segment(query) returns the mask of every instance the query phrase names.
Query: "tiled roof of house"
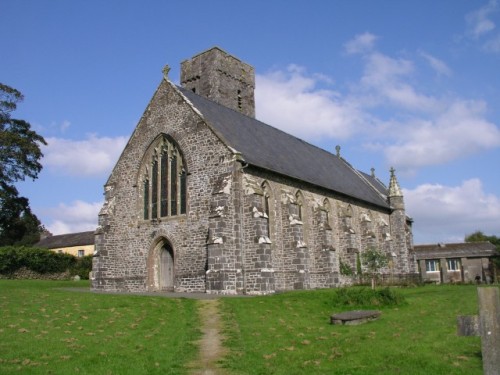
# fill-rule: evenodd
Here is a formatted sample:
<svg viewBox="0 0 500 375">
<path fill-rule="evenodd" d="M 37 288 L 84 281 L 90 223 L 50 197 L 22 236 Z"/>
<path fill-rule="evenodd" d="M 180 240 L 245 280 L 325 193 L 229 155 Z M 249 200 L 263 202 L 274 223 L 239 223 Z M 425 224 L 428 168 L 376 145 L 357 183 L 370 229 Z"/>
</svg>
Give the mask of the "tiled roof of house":
<svg viewBox="0 0 500 375">
<path fill-rule="evenodd" d="M 379 186 L 373 186 L 357 171 L 342 158 L 255 119 L 218 104 L 183 88 L 177 87 L 181 92 L 202 115 L 207 123 L 226 144 L 241 154 L 245 162 L 253 166 L 261 168 L 312 184 L 341 194 L 361 200 L 386 209 L 390 208 L 389 204 L 378 192 Z"/>
<path fill-rule="evenodd" d="M 468 242 L 464 243 L 435 244 L 421 245 L 415 245 L 414 249 L 418 260 L 423 259 L 454 258 L 469 257 L 490 257 L 496 255 L 496 249 L 494 245 L 489 242 Z"/>
<path fill-rule="evenodd" d="M 62 248 L 69 247 L 78 246 L 93 245 L 95 242 L 94 231 L 89 231 L 85 232 L 73 233 L 67 234 L 50 236 L 43 239 L 38 242 L 35 246 L 50 249 Z"/>
</svg>

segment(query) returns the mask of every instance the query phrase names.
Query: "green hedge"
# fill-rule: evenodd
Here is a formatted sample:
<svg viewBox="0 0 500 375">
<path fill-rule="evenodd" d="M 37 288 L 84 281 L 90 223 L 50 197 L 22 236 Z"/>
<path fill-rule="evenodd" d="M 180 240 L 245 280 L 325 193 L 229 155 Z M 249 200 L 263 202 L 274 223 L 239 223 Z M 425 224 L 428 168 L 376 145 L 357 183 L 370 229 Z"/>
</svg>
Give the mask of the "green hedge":
<svg viewBox="0 0 500 375">
<path fill-rule="evenodd" d="M 89 278 L 89 274 L 92 269 L 92 255 L 76 258 L 76 262 L 70 269 L 70 274 L 73 276 L 77 275 L 82 279 L 87 279 Z"/>
<path fill-rule="evenodd" d="M 14 273 L 18 270 L 23 267 L 42 274 L 55 273 L 61 273 L 69 270 L 71 275 L 78 275 L 83 279 L 87 279 L 91 269 L 92 257 L 89 256 L 81 258 L 77 258 L 70 254 L 58 253 L 45 249 L 30 247 L 18 247 L 10 246 L 8 247 L 0 247 L 0 274 L 8 275 Z"/>
</svg>

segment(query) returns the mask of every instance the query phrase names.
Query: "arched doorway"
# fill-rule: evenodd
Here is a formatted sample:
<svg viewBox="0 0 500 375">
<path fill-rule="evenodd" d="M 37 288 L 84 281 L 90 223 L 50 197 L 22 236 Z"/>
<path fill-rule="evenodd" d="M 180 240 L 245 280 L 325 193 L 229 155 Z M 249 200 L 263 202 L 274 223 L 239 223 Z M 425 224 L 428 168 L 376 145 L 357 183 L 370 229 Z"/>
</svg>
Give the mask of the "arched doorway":
<svg viewBox="0 0 500 375">
<path fill-rule="evenodd" d="M 160 290 L 167 291 L 174 291 L 174 255 L 172 247 L 168 243 L 164 242 L 159 252 L 159 273 L 158 277 Z"/>
<path fill-rule="evenodd" d="M 175 253 L 173 248 L 169 241 L 165 237 L 160 237 L 153 242 L 147 261 L 147 289 L 150 291 L 174 291 L 175 281 Z"/>
</svg>

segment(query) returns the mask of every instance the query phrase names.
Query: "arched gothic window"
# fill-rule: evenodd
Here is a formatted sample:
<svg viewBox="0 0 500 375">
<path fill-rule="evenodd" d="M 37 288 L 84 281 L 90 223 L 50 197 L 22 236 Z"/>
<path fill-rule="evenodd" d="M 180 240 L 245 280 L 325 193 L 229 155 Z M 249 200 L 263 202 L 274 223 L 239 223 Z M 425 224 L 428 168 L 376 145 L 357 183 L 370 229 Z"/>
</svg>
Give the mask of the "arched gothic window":
<svg viewBox="0 0 500 375">
<path fill-rule="evenodd" d="M 167 136 L 162 135 L 152 144 L 146 153 L 142 165 L 142 183 L 138 185 L 142 188 L 143 219 L 146 220 L 185 214 L 187 209 L 186 194 L 187 187 L 186 180 L 186 170 L 183 161 L 182 155 L 173 139 Z"/>
</svg>

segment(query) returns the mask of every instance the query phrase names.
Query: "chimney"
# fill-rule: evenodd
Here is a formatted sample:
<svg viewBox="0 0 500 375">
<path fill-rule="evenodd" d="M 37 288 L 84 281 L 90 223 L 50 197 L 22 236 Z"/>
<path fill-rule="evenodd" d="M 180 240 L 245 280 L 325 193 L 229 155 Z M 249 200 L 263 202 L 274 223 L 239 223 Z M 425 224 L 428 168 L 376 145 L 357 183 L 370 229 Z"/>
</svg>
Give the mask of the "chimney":
<svg viewBox="0 0 500 375">
<path fill-rule="evenodd" d="M 182 87 L 191 90 L 195 93 L 248 116 L 255 117 L 255 101 L 254 97 L 255 79 L 254 68 L 234 57 L 217 47 L 214 47 L 181 63 L 181 83 Z"/>
</svg>

